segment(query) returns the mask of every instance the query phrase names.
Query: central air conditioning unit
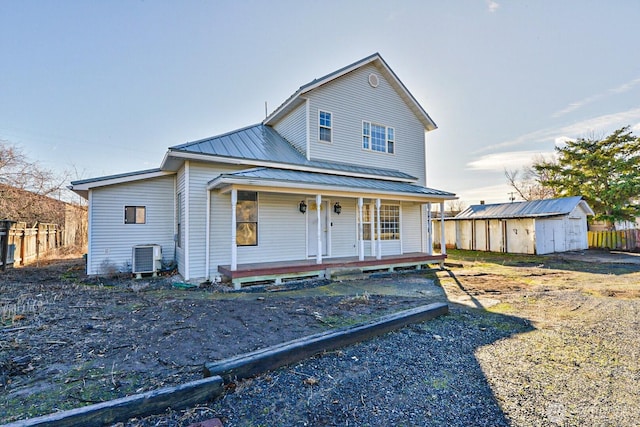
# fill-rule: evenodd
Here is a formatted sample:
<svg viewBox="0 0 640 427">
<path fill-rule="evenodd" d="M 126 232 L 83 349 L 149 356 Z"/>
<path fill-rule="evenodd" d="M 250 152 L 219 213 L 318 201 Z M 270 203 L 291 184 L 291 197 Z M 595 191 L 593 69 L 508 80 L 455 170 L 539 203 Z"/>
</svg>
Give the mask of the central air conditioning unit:
<svg viewBox="0 0 640 427">
<path fill-rule="evenodd" d="M 139 279 L 142 273 L 151 273 L 155 276 L 157 272 L 161 267 L 162 259 L 162 250 L 160 245 L 154 244 L 146 244 L 144 245 L 137 245 L 133 247 L 132 261 L 132 271 Z"/>
</svg>

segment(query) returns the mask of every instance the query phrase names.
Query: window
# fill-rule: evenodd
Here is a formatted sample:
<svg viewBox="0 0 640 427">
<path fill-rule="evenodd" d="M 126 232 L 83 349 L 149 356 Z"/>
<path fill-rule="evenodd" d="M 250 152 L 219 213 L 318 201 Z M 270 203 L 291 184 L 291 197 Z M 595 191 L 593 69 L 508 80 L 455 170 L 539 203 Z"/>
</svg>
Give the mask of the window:
<svg viewBox="0 0 640 427">
<path fill-rule="evenodd" d="M 382 204 L 380 208 L 380 240 L 400 240 L 400 207 L 397 205 L 390 205 Z M 363 240 L 378 240 L 378 234 L 376 229 L 377 223 L 377 218 L 375 206 L 371 204 L 363 204 Z M 372 230 L 374 231 L 372 238 Z"/>
<path fill-rule="evenodd" d="M 363 123 L 362 136 L 362 148 L 368 150 L 393 154 L 395 151 L 395 133 L 394 128 L 379 125 L 364 121 Z"/>
<path fill-rule="evenodd" d="M 382 205 L 380 209 L 380 226 L 381 240 L 400 240 L 400 223 L 399 206 L 395 205 Z"/>
<path fill-rule="evenodd" d="M 371 231 L 373 227 L 371 222 L 373 215 L 371 215 L 371 205 L 367 204 L 364 204 L 363 207 L 362 218 L 363 216 L 362 224 L 363 222 L 363 240 L 371 240 Z"/>
<path fill-rule="evenodd" d="M 143 206 L 125 206 L 124 211 L 124 224 L 146 224 L 146 208 Z"/>
<path fill-rule="evenodd" d="M 236 209 L 236 244 L 239 246 L 256 246 L 258 243 L 257 231 L 258 225 L 258 209 L 257 192 L 242 191 L 238 191 Z"/>
<path fill-rule="evenodd" d="M 328 112 L 323 111 L 319 111 L 319 140 L 325 142 L 332 142 L 332 114 Z"/>
</svg>

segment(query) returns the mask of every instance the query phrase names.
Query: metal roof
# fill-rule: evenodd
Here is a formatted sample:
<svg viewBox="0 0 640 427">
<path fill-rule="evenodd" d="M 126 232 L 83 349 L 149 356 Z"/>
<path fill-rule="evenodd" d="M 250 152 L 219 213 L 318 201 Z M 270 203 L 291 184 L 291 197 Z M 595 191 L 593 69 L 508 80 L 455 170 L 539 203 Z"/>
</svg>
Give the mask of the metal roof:
<svg viewBox="0 0 640 427">
<path fill-rule="evenodd" d="M 274 163 L 294 165 L 361 174 L 375 175 L 383 177 L 396 178 L 407 180 L 416 180 L 416 177 L 397 170 L 374 168 L 334 162 L 320 161 L 311 161 L 298 151 L 274 129 L 266 125 L 258 124 L 217 136 L 171 147 L 168 152 L 182 152 L 269 162 Z"/>
<path fill-rule="evenodd" d="M 246 182 L 255 184 L 258 180 L 262 183 L 276 182 L 279 187 L 298 184 L 331 187 L 338 190 L 348 189 L 373 192 L 394 193 L 401 193 L 414 196 L 433 196 L 440 199 L 455 199 L 455 194 L 448 192 L 416 185 L 411 183 L 334 175 L 330 174 L 267 168 L 256 168 L 227 174 L 223 174 L 209 182 L 209 188 L 217 188 L 230 183 L 241 183 Z"/>
<path fill-rule="evenodd" d="M 161 169 L 157 168 L 152 169 L 131 172 L 112 175 L 92 178 L 88 179 L 78 180 L 70 182 L 71 186 L 75 186 L 97 182 L 125 178 L 136 177 L 136 176 L 149 174 L 161 172 Z"/>
<path fill-rule="evenodd" d="M 510 203 L 479 205 L 473 205 L 456 215 L 454 219 L 493 219 L 516 218 L 545 217 L 566 215 L 573 211 L 580 203 L 589 216 L 595 214 L 581 196 L 571 197 Z"/>
</svg>

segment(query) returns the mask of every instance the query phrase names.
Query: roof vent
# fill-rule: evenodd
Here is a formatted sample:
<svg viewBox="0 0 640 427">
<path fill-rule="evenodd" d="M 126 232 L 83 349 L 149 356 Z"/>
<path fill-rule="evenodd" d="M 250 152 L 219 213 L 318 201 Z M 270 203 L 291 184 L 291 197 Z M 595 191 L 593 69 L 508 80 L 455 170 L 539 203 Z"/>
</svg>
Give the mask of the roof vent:
<svg viewBox="0 0 640 427">
<path fill-rule="evenodd" d="M 378 87 L 379 83 L 379 79 L 377 75 L 373 73 L 370 73 L 368 77 L 368 81 L 371 87 L 372 86 L 374 88 Z"/>
</svg>

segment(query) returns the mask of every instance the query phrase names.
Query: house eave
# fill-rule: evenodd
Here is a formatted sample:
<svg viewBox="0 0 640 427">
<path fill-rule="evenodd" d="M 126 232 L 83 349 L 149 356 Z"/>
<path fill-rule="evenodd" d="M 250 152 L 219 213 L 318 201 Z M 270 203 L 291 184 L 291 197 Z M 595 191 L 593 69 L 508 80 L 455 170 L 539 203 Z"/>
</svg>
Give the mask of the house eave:
<svg viewBox="0 0 640 427">
<path fill-rule="evenodd" d="M 266 192 L 296 194 L 306 193 L 313 194 L 322 194 L 323 196 L 342 197 L 359 197 L 389 199 L 401 201 L 407 201 L 423 203 L 432 202 L 438 203 L 448 200 L 454 200 L 458 198 L 454 195 L 430 195 L 391 191 L 379 190 L 369 190 L 355 187 L 335 186 L 310 183 L 285 181 L 279 180 L 237 178 L 221 175 L 210 182 L 207 187 L 208 191 L 217 190 L 222 194 L 227 193 L 233 189 Z"/>
</svg>

